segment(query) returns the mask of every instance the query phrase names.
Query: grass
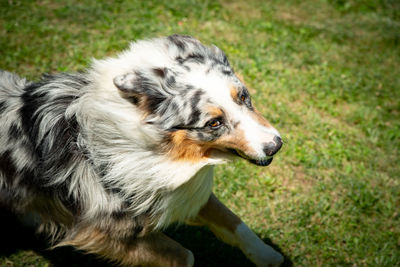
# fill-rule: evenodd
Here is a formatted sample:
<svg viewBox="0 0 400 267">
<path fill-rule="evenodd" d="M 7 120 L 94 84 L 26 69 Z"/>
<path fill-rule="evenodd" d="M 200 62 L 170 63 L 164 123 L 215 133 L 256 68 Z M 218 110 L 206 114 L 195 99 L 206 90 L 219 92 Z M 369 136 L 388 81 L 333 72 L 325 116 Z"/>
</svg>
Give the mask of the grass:
<svg viewBox="0 0 400 267">
<path fill-rule="evenodd" d="M 157 1 L 67 1 L 19 1 L 9 0 L 0 2 L 0 67 L 34 79 L 43 72 L 76 71 L 88 65 L 92 57 L 99 58 L 111 55 L 127 47 L 129 40 L 179 33 L 192 35 L 209 44 L 213 43 L 225 50 L 236 71 L 241 73 L 252 90 L 253 102 L 283 135 L 285 145 L 270 167 L 258 168 L 241 161 L 217 168 L 215 192 L 228 206 L 238 214 L 263 238 L 272 241 L 287 257 L 286 265 L 303 266 L 400 266 L 400 45 L 400 4 L 396 0 L 234 1 L 188 1 L 172 0 L 161 3 Z M 172 231 L 172 235 L 194 251 L 198 266 L 221 266 L 224 262 L 230 266 L 251 266 L 249 262 L 236 251 L 214 239 L 208 231 L 196 228 Z M 38 266 L 63 265 L 47 252 L 22 245 L 22 249 L 0 254 L 0 266 Z M 79 257 L 65 265 L 87 266 Z"/>
</svg>

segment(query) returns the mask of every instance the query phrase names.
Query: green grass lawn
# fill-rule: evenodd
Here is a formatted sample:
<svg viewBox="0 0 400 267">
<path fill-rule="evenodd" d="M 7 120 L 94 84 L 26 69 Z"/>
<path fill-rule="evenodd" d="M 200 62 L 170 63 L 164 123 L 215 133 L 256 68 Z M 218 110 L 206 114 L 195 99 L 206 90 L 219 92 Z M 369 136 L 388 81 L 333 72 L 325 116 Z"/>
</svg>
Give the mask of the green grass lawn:
<svg viewBox="0 0 400 267">
<path fill-rule="evenodd" d="M 207 44 L 216 44 L 226 52 L 235 70 L 243 75 L 252 92 L 253 101 L 258 108 L 282 134 L 285 144 L 270 166 L 262 169 L 241 161 L 216 168 L 215 193 L 263 238 L 277 246 L 286 257 L 286 265 L 303 266 L 400 266 L 400 2 L 396 0 L 365 0 L 215 1 L 189 1 L 171 0 L 160 3 L 156 1 L 93 1 L 89 0 L 69 1 L 30 1 L 2 0 L 0 4 L 0 69 L 5 69 L 36 80 L 42 72 L 76 71 L 87 66 L 92 58 L 103 58 L 126 48 L 130 40 L 180 33 L 194 36 Z M 189 228 L 170 232 L 185 246 L 193 250 L 198 266 L 252 266 L 237 250 L 224 245 L 203 229 Z M 0 266 L 81 266 L 89 266 L 93 260 L 70 255 L 68 251 L 50 252 L 16 243 L 16 248 L 6 252 L 0 251 Z M 3 247 L 7 247 L 8 239 L 0 238 Z"/>
</svg>

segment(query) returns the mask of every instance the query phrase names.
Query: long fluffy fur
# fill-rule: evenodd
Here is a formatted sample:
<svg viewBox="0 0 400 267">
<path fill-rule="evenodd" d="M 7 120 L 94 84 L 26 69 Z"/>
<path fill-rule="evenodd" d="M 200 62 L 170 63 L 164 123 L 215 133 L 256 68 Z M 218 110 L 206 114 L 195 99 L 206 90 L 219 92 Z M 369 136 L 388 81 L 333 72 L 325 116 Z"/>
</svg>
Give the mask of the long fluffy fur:
<svg viewBox="0 0 400 267">
<path fill-rule="evenodd" d="M 254 112 L 248 97 L 244 103 L 231 97 L 248 94 L 247 90 L 234 74 L 224 53 L 216 47 L 207 47 L 191 37 L 174 35 L 170 37 L 134 42 L 128 50 L 113 58 L 95 61 L 87 71 L 81 73 L 45 75 L 37 82 L 30 82 L 6 71 L 0 71 L 0 200 L 19 212 L 33 211 L 39 218 L 42 228 L 52 236 L 55 243 L 66 244 L 82 229 L 90 227 L 103 232 L 116 239 L 139 236 L 162 229 L 175 222 L 183 222 L 195 216 L 210 196 L 213 182 L 213 165 L 226 161 L 226 155 L 217 151 L 209 152 L 209 143 L 218 144 L 218 138 L 234 131 L 240 124 L 233 115 L 224 117 L 226 126 L 213 131 L 205 124 L 213 112 L 218 113 L 221 118 L 226 115 L 219 107 L 223 105 L 238 113 L 250 133 L 243 133 L 244 138 L 261 139 L 257 136 L 277 134 L 274 128 L 262 128 L 241 114 Z M 227 139 L 230 145 L 248 158 L 262 162 L 266 155 L 261 144 Z M 232 96 L 228 84 L 237 90 Z M 210 99 L 222 99 L 217 104 Z M 226 91 L 213 88 L 226 87 Z"/>
<path fill-rule="evenodd" d="M 166 61 L 179 55 L 179 46 L 194 45 L 203 49 L 202 54 L 210 52 L 196 42 L 174 45 L 172 40 L 169 54 L 165 55 L 165 39 L 144 41 L 133 44 L 131 50 L 122 54 L 120 58 L 96 61 L 88 72 L 71 74 L 44 75 L 39 82 L 28 82 L 14 74 L 4 71 L 0 72 L 0 121 L 2 125 L 0 132 L 0 188 L 2 195 L 8 194 L 8 203 L 19 211 L 32 210 L 40 215 L 40 219 L 57 240 L 67 240 L 73 233 L 72 229 L 87 225 L 106 230 L 115 235 L 139 235 L 165 227 L 174 222 L 182 222 L 195 215 L 211 194 L 213 160 L 194 162 L 174 162 L 154 147 L 164 138 L 151 124 L 143 123 L 143 114 L 116 90 L 111 78 L 134 69 L 145 72 L 160 65 L 160 60 Z M 121 219 L 125 229 L 112 231 Z M 152 51 L 153 56 L 144 58 L 141 50 Z M 171 118 L 162 118 L 165 124 L 173 123 Z M 125 67 L 121 62 L 128 62 Z M 181 203 L 186 203 L 183 209 Z"/>
</svg>

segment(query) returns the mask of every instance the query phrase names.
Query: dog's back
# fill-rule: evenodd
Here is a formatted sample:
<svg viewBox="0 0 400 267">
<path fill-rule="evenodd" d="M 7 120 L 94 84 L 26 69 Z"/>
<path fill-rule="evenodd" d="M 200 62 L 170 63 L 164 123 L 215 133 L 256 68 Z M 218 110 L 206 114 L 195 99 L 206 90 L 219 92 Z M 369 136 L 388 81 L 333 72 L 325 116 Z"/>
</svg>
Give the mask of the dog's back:
<svg viewBox="0 0 400 267">
<path fill-rule="evenodd" d="M 79 78 L 79 74 L 72 75 L 68 74 L 44 75 L 39 82 L 29 82 L 25 79 L 6 71 L 0 71 L 0 198 L 0 202 L 20 211 L 24 211 L 25 207 L 31 205 L 37 205 L 40 201 L 41 196 L 45 196 L 46 202 L 51 203 L 54 198 L 58 199 L 60 195 L 53 192 L 56 186 L 59 190 L 61 186 L 52 184 L 62 168 L 64 172 L 68 172 L 63 164 L 69 164 L 72 157 L 72 147 L 75 143 L 76 137 L 75 120 L 68 121 L 65 114 L 67 108 L 76 97 L 85 81 Z M 31 203 L 34 198 L 36 204 Z"/>
<path fill-rule="evenodd" d="M 23 92 L 23 90 L 29 83 L 26 79 L 22 78 L 15 74 L 5 71 L 0 70 L 0 123 L 2 126 L 0 130 L 1 131 L 7 128 L 2 124 L 7 122 L 7 120 L 11 120 L 10 116 L 12 116 L 11 112 L 18 110 L 21 105 L 20 98 Z M 0 144 L 4 144 L 2 139 L 6 136 L 2 133 L 0 137 Z M 3 146 L 0 149 L 1 150 Z"/>
<path fill-rule="evenodd" d="M 73 204 L 66 204 L 68 195 L 65 183 L 56 183 L 58 177 L 66 177 L 65 173 L 71 171 L 65 166 L 73 162 L 80 162 L 73 153 L 73 147 L 76 143 L 76 135 L 75 120 L 68 121 L 65 115 L 66 109 L 76 97 L 80 89 L 85 82 L 78 78 L 79 74 L 68 74 L 44 75 L 39 82 L 29 82 L 25 79 L 6 71 L 0 71 L 0 205 L 21 215 L 33 214 L 41 217 L 40 221 L 46 224 L 46 232 L 55 237 L 60 228 L 51 222 L 55 220 L 62 225 L 69 224 L 73 215 L 66 207 L 72 208 Z M 75 168 L 72 163 L 69 168 Z"/>
<path fill-rule="evenodd" d="M 7 99 L 3 99 L 8 95 L 12 95 L 16 93 L 20 93 L 22 92 L 24 87 L 28 84 L 27 80 L 19 77 L 18 75 L 11 73 L 7 71 L 0 70 L 0 97 L 1 101 L 3 101 Z"/>
<path fill-rule="evenodd" d="M 16 192 L 11 188 L 15 185 L 16 175 L 17 173 L 21 174 L 21 170 L 25 167 L 20 160 L 15 162 L 13 159 L 18 152 L 14 145 L 20 141 L 18 139 L 22 138 L 22 133 L 20 130 L 21 124 L 21 120 L 18 112 L 21 107 L 21 97 L 23 90 L 29 83 L 25 79 L 21 78 L 15 74 L 5 71 L 0 71 L 0 154 L 0 204 L 9 208 L 18 199 L 23 198 L 21 191 Z"/>
</svg>

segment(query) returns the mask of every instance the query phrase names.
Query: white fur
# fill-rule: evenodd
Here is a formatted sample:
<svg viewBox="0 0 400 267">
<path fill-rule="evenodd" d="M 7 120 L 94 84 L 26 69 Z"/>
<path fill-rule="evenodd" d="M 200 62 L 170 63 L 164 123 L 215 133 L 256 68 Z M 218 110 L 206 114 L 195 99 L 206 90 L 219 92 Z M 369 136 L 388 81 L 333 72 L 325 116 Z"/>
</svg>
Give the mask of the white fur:
<svg viewBox="0 0 400 267">
<path fill-rule="evenodd" d="M 161 143 L 159 133 L 144 120 L 141 112 L 134 106 L 126 101 L 121 101 L 121 97 L 112 81 L 115 77 L 129 73 L 134 69 L 149 69 L 171 65 L 178 52 L 169 50 L 162 40 L 142 41 L 132 44 L 130 49 L 116 58 L 95 61 L 89 74 L 96 83 L 92 86 L 87 88 L 76 104 L 70 108 L 68 112 L 76 112 L 79 122 L 83 126 L 86 145 L 99 161 L 104 157 L 104 162 L 114 166 L 104 179 L 108 182 L 114 184 L 130 193 L 123 198 L 129 198 L 132 203 L 131 208 L 135 213 L 143 212 L 162 195 L 163 202 L 154 211 L 155 216 L 163 214 L 156 226 L 161 228 L 174 221 L 183 221 L 194 214 L 206 200 L 211 192 L 212 177 L 208 172 L 204 176 L 202 169 L 206 166 L 224 162 L 222 158 L 212 158 L 197 163 L 172 161 L 165 155 L 155 154 L 147 145 Z M 226 79 L 221 78 L 218 73 L 212 71 L 206 74 L 206 66 L 199 65 L 186 75 L 176 77 L 177 83 L 181 82 L 192 84 L 206 91 L 208 96 L 221 106 L 230 117 L 240 121 L 241 129 L 245 129 L 247 141 L 255 153 L 250 157 L 261 158 L 266 156 L 262 150 L 262 145 L 272 140 L 277 131 L 272 128 L 268 129 L 260 125 L 242 108 L 234 103 L 230 95 L 230 88 Z M 194 195 L 197 199 L 187 206 L 194 210 L 190 211 L 181 208 L 176 210 L 172 209 L 176 203 L 191 200 L 194 189 L 198 190 Z M 99 203 L 106 201 L 100 198 Z"/>
<path fill-rule="evenodd" d="M 282 255 L 276 251 L 271 247 L 267 245 L 250 230 L 247 225 L 242 222 L 237 228 L 235 232 L 235 237 L 236 235 L 238 245 L 246 256 L 250 259 L 259 267 L 271 267 L 280 266 L 284 259 Z"/>
</svg>

